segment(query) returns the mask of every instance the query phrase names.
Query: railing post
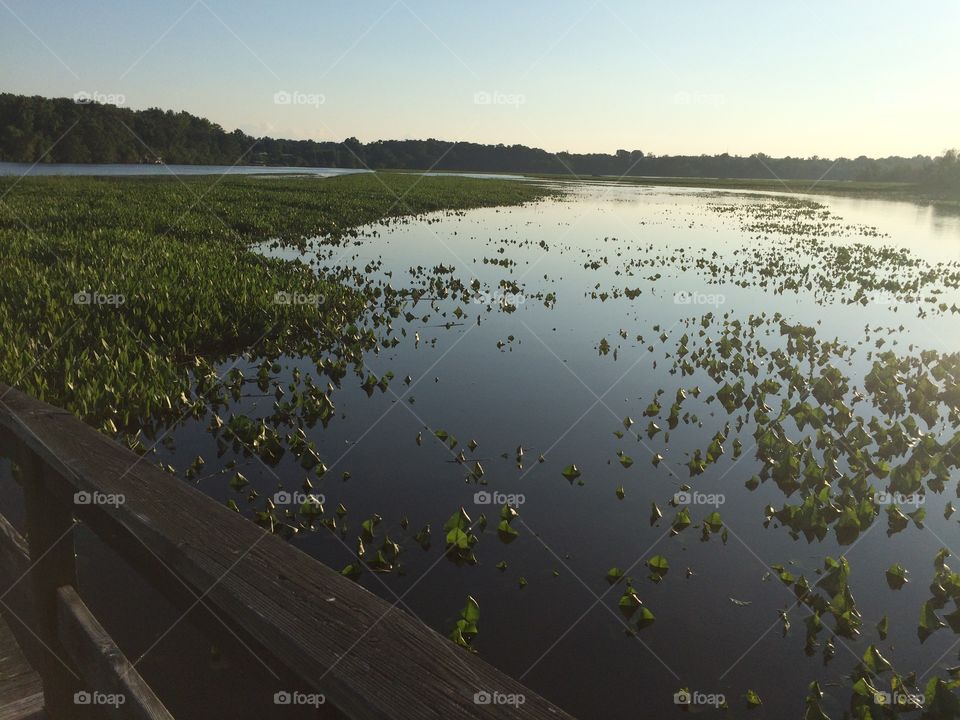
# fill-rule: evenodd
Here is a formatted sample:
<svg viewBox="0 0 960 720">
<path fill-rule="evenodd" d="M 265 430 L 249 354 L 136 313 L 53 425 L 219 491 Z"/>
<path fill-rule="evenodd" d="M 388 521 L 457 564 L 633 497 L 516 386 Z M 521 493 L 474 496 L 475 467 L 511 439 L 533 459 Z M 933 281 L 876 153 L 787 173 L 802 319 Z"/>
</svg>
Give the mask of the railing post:
<svg viewBox="0 0 960 720">
<path fill-rule="evenodd" d="M 44 646 L 39 671 L 43 682 L 45 711 L 54 720 L 86 716 L 85 709 L 74 704 L 74 693 L 80 690 L 79 676 L 70 666 L 60 641 L 57 626 L 57 589 L 64 585 L 76 586 L 76 571 L 73 535 L 74 520 L 71 506 L 47 491 L 46 476 L 50 472 L 33 452 L 25 449 L 18 460 L 25 503 L 27 537 L 30 555 L 30 576 L 38 635 Z"/>
</svg>

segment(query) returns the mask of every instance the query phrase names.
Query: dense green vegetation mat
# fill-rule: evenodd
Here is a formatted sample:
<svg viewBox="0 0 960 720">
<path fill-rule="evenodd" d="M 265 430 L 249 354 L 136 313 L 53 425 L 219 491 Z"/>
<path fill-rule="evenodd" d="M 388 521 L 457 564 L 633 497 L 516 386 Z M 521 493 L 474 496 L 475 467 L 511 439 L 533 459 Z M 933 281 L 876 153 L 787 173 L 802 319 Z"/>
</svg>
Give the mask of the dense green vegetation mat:
<svg viewBox="0 0 960 720">
<path fill-rule="evenodd" d="M 150 418 L 175 417 L 200 402 L 191 395 L 192 386 L 199 392 L 216 379 L 216 362 L 243 353 L 262 358 L 288 352 L 320 356 L 323 352 L 358 360 L 366 341 L 355 323 L 368 300 L 300 262 L 265 258 L 249 249 L 252 243 L 270 240 L 295 244 L 319 235 L 334 241 L 371 222 L 443 210 L 515 204 L 541 197 L 549 191 L 529 183 L 459 178 L 364 174 L 326 179 L 303 177 L 86 178 L 72 177 L 0 178 L 0 245 L 4 266 L 0 279 L 0 379 L 110 430 Z M 316 301 L 277 302 L 291 297 Z"/>
</svg>

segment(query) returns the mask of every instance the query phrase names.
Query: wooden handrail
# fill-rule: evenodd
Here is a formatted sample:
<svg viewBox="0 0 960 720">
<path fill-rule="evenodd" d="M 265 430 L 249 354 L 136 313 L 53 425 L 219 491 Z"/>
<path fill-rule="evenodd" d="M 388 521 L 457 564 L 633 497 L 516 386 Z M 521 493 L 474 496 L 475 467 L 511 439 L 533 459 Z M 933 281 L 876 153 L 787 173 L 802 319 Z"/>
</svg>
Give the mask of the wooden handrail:
<svg viewBox="0 0 960 720">
<path fill-rule="evenodd" d="M 70 413 L 0 384 L 0 440 L 5 434 L 15 455 L 33 457 L 43 468 L 36 490 L 53 503 L 69 503 L 73 514 L 150 580 L 162 582 L 160 575 L 174 573 L 178 581 L 235 630 L 249 646 L 264 654 L 261 659 L 298 683 L 280 691 L 318 693 L 347 717 L 411 719 L 486 718 L 570 718 L 566 713 L 479 658 L 460 649 L 416 619 L 197 490 L 86 425 Z M 476 694 L 523 697 L 523 704 L 477 703 Z M 123 502 L 74 504 L 76 492 L 96 497 L 123 497 Z"/>
<path fill-rule="evenodd" d="M 76 694 L 66 700 L 73 705 L 59 711 L 71 719 L 96 714 L 96 709 L 87 706 L 104 696 L 123 697 L 123 703 L 110 707 L 109 716 L 131 720 L 173 720 L 171 715 L 91 613 L 72 586 L 62 586 L 56 592 L 57 623 L 56 628 L 57 644 L 63 648 L 64 658 L 51 658 L 59 662 L 72 661 L 79 677 L 78 682 L 69 684 Z M 2 614 L 14 612 L 7 603 L 14 599 L 19 600 L 15 618 L 20 624 L 31 621 L 36 625 L 40 624 L 32 612 L 26 620 L 24 607 L 35 606 L 24 590 L 24 581 L 39 568 L 30 559 L 28 543 L 4 517 L 0 514 L 0 577 L 7 578 L 10 584 L 4 588 L 4 595 L 13 596 L 4 603 Z M 41 645 L 35 632 L 13 632 L 22 647 L 29 653 L 32 662 L 41 667 L 51 653 L 51 648 Z M 55 706 L 64 688 L 57 686 L 58 678 L 47 677 L 44 681 L 46 715 L 52 715 L 51 695 Z"/>
</svg>

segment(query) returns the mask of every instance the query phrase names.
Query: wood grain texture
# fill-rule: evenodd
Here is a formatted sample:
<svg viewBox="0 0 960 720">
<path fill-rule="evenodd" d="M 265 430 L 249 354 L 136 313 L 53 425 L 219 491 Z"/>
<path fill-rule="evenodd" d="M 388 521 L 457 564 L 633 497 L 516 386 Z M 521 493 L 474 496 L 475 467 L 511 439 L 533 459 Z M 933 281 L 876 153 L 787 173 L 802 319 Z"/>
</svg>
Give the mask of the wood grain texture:
<svg viewBox="0 0 960 720">
<path fill-rule="evenodd" d="M 301 686 L 277 689 L 322 694 L 348 717 L 423 720 L 506 718 L 569 718 L 569 715 L 476 656 L 461 650 L 424 624 L 181 481 L 173 477 L 63 411 L 0 385 L 0 424 L 55 472 L 61 482 L 48 485 L 63 499 L 78 491 L 122 494 L 126 502 L 116 505 L 77 505 L 74 512 L 122 553 L 117 537 L 126 537 L 128 547 L 140 542 L 177 574 L 209 607 L 243 631 L 255 647 L 263 648 L 271 665 L 284 665 Z M 475 703 L 475 693 L 521 694 L 526 700 L 520 706 Z"/>
<path fill-rule="evenodd" d="M 0 616 L 0 720 L 24 720 L 42 711 L 44 706 L 41 680 L 39 675 L 32 669 L 23 655 L 6 621 Z"/>
<path fill-rule="evenodd" d="M 79 669 L 83 679 L 84 691 L 91 693 L 95 692 L 122 697 L 123 701 L 110 711 L 110 716 L 127 720 L 174 720 L 170 714 L 85 605 L 73 587 L 65 586 L 58 589 L 58 635 L 62 646 L 75 667 Z"/>
</svg>

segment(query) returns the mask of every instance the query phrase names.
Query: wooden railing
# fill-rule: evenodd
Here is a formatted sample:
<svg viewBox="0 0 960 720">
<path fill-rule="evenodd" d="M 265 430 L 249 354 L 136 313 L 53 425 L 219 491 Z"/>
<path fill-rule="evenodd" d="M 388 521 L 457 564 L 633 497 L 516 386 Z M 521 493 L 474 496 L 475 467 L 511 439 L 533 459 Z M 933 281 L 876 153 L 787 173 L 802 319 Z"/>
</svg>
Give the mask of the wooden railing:
<svg viewBox="0 0 960 720">
<path fill-rule="evenodd" d="M 199 605 L 208 610 L 206 628 L 227 651 L 253 653 L 286 683 L 276 690 L 324 696 L 323 709 L 335 716 L 354 718 L 570 718 L 567 714 L 474 655 L 460 649 L 416 619 L 382 599 L 81 422 L 70 413 L 0 384 L 0 452 L 17 464 L 25 501 L 28 544 L 0 515 L 0 593 L 20 577 L 17 587 L 29 590 L 30 598 L 20 595 L 17 616 L 31 627 L 21 628 L 23 650 L 43 679 L 46 711 L 53 720 L 85 717 L 101 708 L 75 703 L 76 692 L 123 696 L 125 702 L 109 709 L 109 716 L 150 720 L 172 717 L 87 608 L 77 590 L 73 536 L 75 521 L 84 524 L 184 612 Z M 122 502 L 75 502 L 76 496 L 95 499 L 122 498 Z M 497 701 L 522 697 L 522 703 Z M 3 600 L 10 607 L 17 593 Z"/>
</svg>

